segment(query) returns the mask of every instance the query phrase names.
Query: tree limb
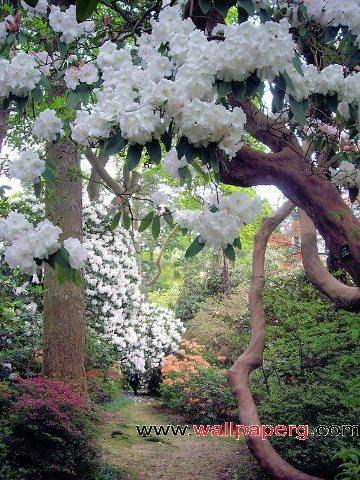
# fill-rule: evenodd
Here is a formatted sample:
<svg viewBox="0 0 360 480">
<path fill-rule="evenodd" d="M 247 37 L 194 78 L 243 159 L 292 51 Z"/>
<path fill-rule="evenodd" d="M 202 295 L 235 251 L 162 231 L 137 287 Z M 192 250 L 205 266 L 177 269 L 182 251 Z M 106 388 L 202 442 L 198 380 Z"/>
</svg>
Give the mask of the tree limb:
<svg viewBox="0 0 360 480">
<path fill-rule="evenodd" d="M 341 308 L 357 312 L 360 308 L 360 288 L 348 286 L 336 279 L 327 269 L 321 261 L 318 251 L 315 225 L 307 215 L 302 211 L 300 211 L 301 246 L 302 260 L 305 271 L 310 282 L 320 291 Z"/>
<path fill-rule="evenodd" d="M 265 314 L 262 296 L 262 291 L 265 283 L 264 276 L 265 254 L 267 243 L 271 234 L 278 225 L 290 214 L 294 207 L 293 202 L 287 201 L 273 216 L 264 219 L 255 237 L 253 256 L 253 264 L 252 281 L 249 296 L 251 315 L 251 339 L 248 347 L 229 370 L 228 375 L 230 385 L 238 407 L 240 420 L 242 425 L 261 425 L 256 406 L 249 389 L 249 377 L 251 372 L 262 366 L 265 340 Z M 267 439 L 263 441 L 260 437 L 246 435 L 246 441 L 249 449 L 259 463 L 261 467 L 278 480 L 320 480 L 315 477 L 302 473 L 282 459 Z"/>
</svg>

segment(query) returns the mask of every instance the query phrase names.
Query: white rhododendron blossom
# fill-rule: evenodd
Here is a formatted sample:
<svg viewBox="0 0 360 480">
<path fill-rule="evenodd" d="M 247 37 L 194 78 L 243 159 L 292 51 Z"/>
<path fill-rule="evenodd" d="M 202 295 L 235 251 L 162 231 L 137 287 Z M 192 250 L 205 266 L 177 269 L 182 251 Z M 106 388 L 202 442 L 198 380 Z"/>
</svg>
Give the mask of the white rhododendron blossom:
<svg viewBox="0 0 360 480">
<path fill-rule="evenodd" d="M 8 243 L 4 250 L 4 259 L 10 268 L 18 268 L 25 273 L 33 273 L 36 269 L 35 259 L 46 259 L 60 248 L 59 237 L 61 229 L 55 226 L 48 220 L 43 220 L 35 227 L 28 221 L 24 215 L 20 213 L 10 212 L 7 218 L 0 220 L 0 239 Z"/>
<path fill-rule="evenodd" d="M 355 187 L 360 189 L 360 168 L 356 167 L 356 165 L 347 161 L 342 161 L 337 169 L 330 168 L 330 171 L 332 176 L 332 180 L 336 185 L 346 187 Z"/>
<path fill-rule="evenodd" d="M 207 206 L 200 210 L 188 210 L 175 212 L 174 216 L 182 228 L 194 230 L 200 237 L 198 241 L 212 245 L 220 245 L 224 248 L 233 243 L 239 234 L 239 229 L 243 226 L 251 222 L 258 216 L 261 211 L 262 205 L 261 201 L 258 197 L 252 198 L 240 192 L 227 196 L 220 195 L 212 197 Z"/>
<path fill-rule="evenodd" d="M 64 247 L 65 247 L 69 254 L 69 260 L 70 266 L 74 269 L 80 269 L 84 267 L 84 264 L 87 259 L 89 255 L 88 249 L 85 245 L 81 243 L 79 239 L 70 237 L 65 239 L 63 243 Z"/>
<path fill-rule="evenodd" d="M 62 136 L 64 132 L 63 127 L 63 122 L 57 116 L 55 110 L 49 109 L 43 111 L 35 118 L 32 133 L 38 138 L 42 140 L 50 142 L 56 140 L 58 135 Z"/>
<path fill-rule="evenodd" d="M 99 77 L 98 72 L 94 65 L 90 63 L 87 63 L 80 67 L 72 66 L 68 68 L 65 72 L 64 79 L 66 84 L 69 89 L 74 89 L 78 86 L 80 82 L 90 85 L 98 81 Z"/>
<path fill-rule="evenodd" d="M 26 96 L 30 90 L 34 89 L 41 77 L 41 72 L 39 71 L 38 64 L 34 56 L 21 51 L 13 57 L 11 61 L 4 59 L 0 59 L 0 97 L 5 97 L 10 93 L 19 96 Z"/>
<path fill-rule="evenodd" d="M 332 94 L 337 93 L 342 102 L 351 102 L 360 97 L 359 73 L 346 74 L 341 65 L 331 65 L 320 71 L 313 65 L 303 65 L 303 76 L 294 68 L 293 63 L 296 47 L 290 31 L 291 25 L 285 17 L 279 22 L 268 21 L 257 25 L 250 20 L 237 25 L 218 25 L 213 32 L 223 35 L 224 40 L 214 40 L 210 42 L 204 33 L 196 29 L 191 19 L 182 19 L 180 6 L 165 7 L 156 19 L 151 19 L 152 31 L 141 35 L 135 47 L 118 49 L 115 43 L 107 41 L 99 49 L 97 60 L 103 82 L 101 88 L 95 89 L 96 102 L 88 112 L 79 111 L 72 125 L 72 139 L 81 144 L 88 145 L 102 138 L 110 137 L 113 131 L 119 129 L 123 137 L 131 143 L 145 144 L 153 139 L 159 139 L 171 123 L 176 129 L 179 137 L 184 136 L 196 147 L 205 147 L 212 142 L 217 144 L 230 158 L 234 157 L 243 144 L 246 117 L 241 108 L 226 108 L 218 102 L 219 96 L 216 90 L 216 81 L 221 80 L 228 82 L 245 80 L 255 73 L 262 80 L 274 81 L 275 76 L 287 72 L 296 89 L 290 93 L 297 100 L 308 98 L 311 93 Z M 177 176 L 178 167 L 169 165 L 171 157 L 167 156 L 165 166 Z M 72 78 L 68 72 L 68 85 L 73 89 L 77 81 L 76 75 Z M 164 45 L 168 46 L 167 56 L 162 55 L 158 50 Z M 176 156 L 171 154 L 176 163 Z"/>
<path fill-rule="evenodd" d="M 167 153 L 164 159 L 164 167 L 167 172 L 175 178 L 180 179 L 179 170 L 180 169 L 188 165 L 188 164 L 185 157 L 182 157 L 180 160 L 177 153 L 175 147 L 168 152 Z"/>
<path fill-rule="evenodd" d="M 49 22 L 52 29 L 56 32 L 61 33 L 60 40 L 65 43 L 68 44 L 74 41 L 83 34 L 90 32 L 94 29 L 94 22 L 88 21 L 78 23 L 76 19 L 76 9 L 75 5 L 71 5 L 66 11 L 62 11 L 58 6 L 53 6 L 52 4 L 51 9 L 49 16 Z"/>
<path fill-rule="evenodd" d="M 48 5 L 48 1 L 46 0 L 38 0 L 37 4 L 33 7 L 29 6 L 27 3 L 22 0 L 21 4 L 25 11 L 27 11 L 30 16 L 32 15 L 37 16 L 45 16 L 47 13 Z"/>
<path fill-rule="evenodd" d="M 40 175 L 45 171 L 45 161 L 39 157 L 39 156 L 35 151 L 31 149 L 26 150 L 21 152 L 17 158 L 10 164 L 9 169 L 9 173 L 11 176 L 20 180 L 23 182 L 38 182 Z"/>
<path fill-rule="evenodd" d="M 307 9 L 307 14 L 323 25 L 328 25 L 337 26 L 344 25 L 348 26 L 352 33 L 358 37 L 357 41 L 360 41 L 360 17 L 359 19 L 360 4 L 360 0 L 302 0 Z"/>
</svg>

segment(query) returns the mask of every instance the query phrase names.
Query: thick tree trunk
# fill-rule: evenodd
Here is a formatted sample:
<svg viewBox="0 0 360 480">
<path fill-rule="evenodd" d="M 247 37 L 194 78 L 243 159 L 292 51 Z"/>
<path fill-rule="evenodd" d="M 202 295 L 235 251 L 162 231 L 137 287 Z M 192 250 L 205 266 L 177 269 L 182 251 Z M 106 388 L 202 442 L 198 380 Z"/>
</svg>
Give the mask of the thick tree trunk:
<svg viewBox="0 0 360 480">
<path fill-rule="evenodd" d="M 222 164 L 221 178 L 224 183 L 241 186 L 268 185 L 276 185 L 284 194 L 289 199 L 303 210 L 312 219 L 332 254 L 352 277 L 357 285 L 360 285 L 360 223 L 345 203 L 336 187 L 318 170 L 306 161 L 300 153 L 290 148 L 285 148 L 277 153 L 266 153 L 258 152 L 248 147 L 243 147 L 234 160 L 224 160 Z"/>
<path fill-rule="evenodd" d="M 274 216 L 264 219 L 255 239 L 253 255 L 253 265 L 252 282 L 249 295 L 249 300 L 251 312 L 251 338 L 249 346 L 230 369 L 228 375 L 229 380 L 239 411 L 241 425 L 261 425 L 256 406 L 249 389 L 249 376 L 251 372 L 262 365 L 265 340 L 265 315 L 262 297 L 262 291 L 264 284 L 264 267 L 266 246 L 271 233 L 290 213 L 295 206 L 290 202 L 286 202 L 283 206 Z M 267 439 L 263 440 L 259 437 L 246 435 L 246 440 L 249 449 L 261 466 L 265 470 L 277 480 L 314 480 L 318 478 L 302 473 L 289 464 L 276 452 Z"/>
<path fill-rule="evenodd" d="M 86 351 L 85 328 L 85 299 L 84 286 L 79 287 L 68 280 L 61 284 L 57 281 L 55 272 L 51 267 L 46 267 L 45 272 L 44 323 L 44 364 L 43 371 L 46 376 L 64 379 L 70 379 L 85 384 L 85 359 Z M 81 177 L 76 175 L 75 170 L 80 168 L 80 163 L 75 144 L 69 139 L 60 139 L 47 147 L 47 159 L 56 167 L 58 181 L 48 187 L 46 195 L 46 217 L 62 229 L 61 239 L 72 237 L 82 240 L 83 233 L 82 210 L 82 184 Z"/>
</svg>

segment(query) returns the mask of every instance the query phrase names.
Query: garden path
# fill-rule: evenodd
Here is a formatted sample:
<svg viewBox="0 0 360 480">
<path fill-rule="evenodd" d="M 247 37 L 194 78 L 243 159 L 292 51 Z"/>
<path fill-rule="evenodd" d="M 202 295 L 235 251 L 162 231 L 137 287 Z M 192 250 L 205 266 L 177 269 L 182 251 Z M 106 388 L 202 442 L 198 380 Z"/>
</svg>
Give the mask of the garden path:
<svg viewBox="0 0 360 480">
<path fill-rule="evenodd" d="M 138 436 L 136 425 L 182 425 L 186 423 L 181 418 L 173 416 L 164 408 L 159 400 L 144 396 L 138 397 L 123 397 L 111 404 L 104 413 L 104 419 L 100 441 L 102 446 L 104 462 L 108 465 L 119 468 L 124 471 L 122 478 L 126 480 L 226 480 L 235 480 L 238 463 L 247 464 L 251 470 L 251 461 L 244 443 L 237 442 L 234 438 L 214 437 L 196 437 L 194 433 L 183 436 L 170 435 L 158 437 L 154 435 L 146 437 Z"/>
</svg>

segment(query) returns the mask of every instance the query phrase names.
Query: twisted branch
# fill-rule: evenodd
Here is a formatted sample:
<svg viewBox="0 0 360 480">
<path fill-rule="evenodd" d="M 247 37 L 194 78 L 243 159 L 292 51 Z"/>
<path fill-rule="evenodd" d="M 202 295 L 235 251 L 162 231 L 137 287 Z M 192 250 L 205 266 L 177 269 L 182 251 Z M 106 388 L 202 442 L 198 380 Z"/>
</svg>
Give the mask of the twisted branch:
<svg viewBox="0 0 360 480">
<path fill-rule="evenodd" d="M 262 296 L 262 291 L 265 283 L 264 276 L 265 254 L 269 237 L 276 227 L 290 214 L 294 207 L 293 202 L 287 201 L 274 215 L 263 220 L 260 228 L 255 237 L 253 256 L 253 266 L 252 281 L 249 296 L 251 315 L 251 338 L 249 346 L 230 369 L 228 373 L 229 382 L 238 407 L 241 424 L 248 426 L 261 424 L 255 403 L 249 389 L 249 377 L 251 372 L 262 366 L 265 340 L 265 314 Z M 246 440 L 249 450 L 257 460 L 262 468 L 278 480 L 321 480 L 316 477 L 311 476 L 301 472 L 286 462 L 275 450 L 267 439 L 263 440 L 259 437 L 246 435 Z"/>
</svg>

